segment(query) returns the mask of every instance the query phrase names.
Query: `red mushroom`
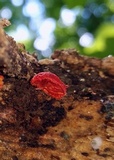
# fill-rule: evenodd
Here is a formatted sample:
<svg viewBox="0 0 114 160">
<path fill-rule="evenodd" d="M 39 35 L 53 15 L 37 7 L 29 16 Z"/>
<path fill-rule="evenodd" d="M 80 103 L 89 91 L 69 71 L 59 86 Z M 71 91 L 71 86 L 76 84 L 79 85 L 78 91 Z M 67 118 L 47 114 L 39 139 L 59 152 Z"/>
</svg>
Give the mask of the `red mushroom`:
<svg viewBox="0 0 114 160">
<path fill-rule="evenodd" d="M 66 90 L 68 86 L 63 83 L 60 79 L 59 77 L 54 74 L 50 72 L 41 72 L 37 74 L 31 79 L 31 85 L 32 85 L 38 88 L 39 89 L 43 90 L 45 93 L 56 99 L 60 99 L 64 96 L 66 95 Z"/>
</svg>

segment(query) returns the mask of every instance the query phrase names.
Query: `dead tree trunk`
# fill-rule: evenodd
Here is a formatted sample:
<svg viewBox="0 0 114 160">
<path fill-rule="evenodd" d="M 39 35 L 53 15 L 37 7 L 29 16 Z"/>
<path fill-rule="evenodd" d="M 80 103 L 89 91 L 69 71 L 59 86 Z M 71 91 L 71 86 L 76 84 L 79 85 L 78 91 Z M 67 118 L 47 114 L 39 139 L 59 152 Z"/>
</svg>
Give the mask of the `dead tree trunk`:
<svg viewBox="0 0 114 160">
<path fill-rule="evenodd" d="M 0 24 L 0 154 L 1 160 L 68 160 L 87 160 L 89 159 L 110 160 L 114 159 L 114 57 L 108 57 L 104 59 L 90 58 L 79 55 L 74 49 L 54 51 L 50 59 L 38 60 L 27 52 L 22 44 L 16 44 L 16 42 L 4 32 L 3 27 L 10 23 L 4 19 Z M 30 83 L 31 78 L 36 74 L 40 72 L 46 72 L 48 71 L 57 75 L 64 83 L 68 85 L 67 93 L 61 100 L 57 100 L 44 93 L 42 90 L 37 90 Z"/>
</svg>

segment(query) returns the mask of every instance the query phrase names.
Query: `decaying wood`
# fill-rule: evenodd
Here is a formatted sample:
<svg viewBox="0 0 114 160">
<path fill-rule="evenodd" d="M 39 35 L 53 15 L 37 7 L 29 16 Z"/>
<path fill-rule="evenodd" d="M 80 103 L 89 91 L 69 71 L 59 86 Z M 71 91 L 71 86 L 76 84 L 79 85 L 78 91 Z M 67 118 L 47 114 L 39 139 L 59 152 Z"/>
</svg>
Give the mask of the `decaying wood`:
<svg viewBox="0 0 114 160">
<path fill-rule="evenodd" d="M 64 50 L 58 50 L 53 53 L 50 59 L 38 60 L 26 51 L 22 44 L 16 44 L 16 42 L 4 32 L 3 27 L 6 26 L 2 21 L 0 24 L 0 74 L 4 77 L 3 86 L 0 90 L 0 156 L 1 160 L 114 160 L 114 57 L 108 57 L 103 59 L 91 58 L 79 55 L 74 49 Z M 60 100 L 56 100 L 47 95 L 42 90 L 36 90 L 30 83 L 31 77 L 35 74 L 43 71 L 49 71 L 59 76 L 64 83 L 68 85 L 67 95 Z"/>
<path fill-rule="evenodd" d="M 1 67 L 0 71 L 6 74 L 11 77 L 15 77 L 20 78 L 30 79 L 30 77 L 34 75 L 34 67 L 37 67 L 38 69 L 38 64 L 37 59 L 32 56 L 30 56 L 24 48 L 24 45 L 20 44 L 16 44 L 16 43 L 13 38 L 4 33 L 3 26 L 3 20 L 2 23 L 0 30 L 0 37 L 1 35 L 0 42 L 0 48 L 1 46 L 0 53 L 0 67 Z M 6 24 L 6 21 L 5 22 Z"/>
</svg>

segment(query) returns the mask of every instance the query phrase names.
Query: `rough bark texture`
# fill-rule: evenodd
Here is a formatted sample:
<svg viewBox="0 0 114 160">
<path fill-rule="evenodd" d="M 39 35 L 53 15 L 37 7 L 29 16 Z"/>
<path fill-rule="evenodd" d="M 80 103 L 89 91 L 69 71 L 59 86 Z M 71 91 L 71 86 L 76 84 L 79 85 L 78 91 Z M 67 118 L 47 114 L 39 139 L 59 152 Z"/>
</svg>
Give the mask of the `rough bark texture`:
<svg viewBox="0 0 114 160">
<path fill-rule="evenodd" d="M 73 49 L 55 51 L 52 55 L 50 59 L 38 60 L 34 57 L 30 55 L 26 51 L 22 45 L 18 44 L 10 37 L 4 33 L 3 26 L 7 26 L 3 20 L 0 24 L 0 73 L 5 79 L 0 81 L 1 85 L 0 94 L 0 159 L 3 160 L 114 160 L 114 57 L 108 57 L 103 60 L 81 56 Z M 47 95 L 42 90 L 37 90 L 29 83 L 34 74 L 43 71 L 49 71 L 56 74 L 64 83 L 68 85 L 67 95 L 60 100 L 54 99 Z"/>
</svg>

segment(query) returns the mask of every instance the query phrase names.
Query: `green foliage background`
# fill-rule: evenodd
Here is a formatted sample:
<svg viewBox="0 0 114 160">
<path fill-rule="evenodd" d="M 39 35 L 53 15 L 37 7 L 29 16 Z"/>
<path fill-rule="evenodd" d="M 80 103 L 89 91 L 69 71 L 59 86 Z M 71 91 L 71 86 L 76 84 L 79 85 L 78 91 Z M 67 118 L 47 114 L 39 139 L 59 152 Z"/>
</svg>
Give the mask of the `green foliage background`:
<svg viewBox="0 0 114 160">
<path fill-rule="evenodd" d="M 56 22 L 56 27 L 54 31 L 55 38 L 56 42 L 52 47 L 52 51 L 56 49 L 73 48 L 75 48 L 82 54 L 90 56 L 97 57 L 101 58 L 110 55 L 114 55 L 114 0 L 39 0 L 45 8 L 44 17 L 45 18 L 49 17 L 53 18 Z M 15 30 L 18 25 L 22 23 L 23 24 L 24 24 L 28 27 L 29 31 L 31 34 L 31 38 L 24 42 L 27 49 L 27 50 L 32 52 L 35 50 L 33 46 L 33 43 L 37 35 L 36 34 L 37 30 L 32 30 L 29 26 L 30 21 L 30 17 L 28 16 L 23 15 L 22 9 L 27 2 L 29 0 L 23 0 L 23 1 L 22 5 L 17 7 L 12 4 L 10 0 L 9 1 L 5 0 L 1 0 L 0 3 L 0 9 L 1 11 L 4 7 L 8 7 L 12 12 L 12 16 L 10 19 L 12 25 L 6 29 L 7 33 L 10 30 Z M 74 23 L 70 26 L 65 26 L 60 25 L 60 20 L 59 22 L 61 10 L 64 6 L 65 7 L 72 10 L 73 9 L 78 8 L 80 9 L 80 13 L 77 17 Z M 85 47 L 81 46 L 79 42 L 80 36 L 78 32 L 80 28 L 85 28 L 87 32 L 91 33 L 93 35 L 94 39 L 94 40 L 93 44 L 89 47 Z M 87 19 L 83 16 L 89 13 L 89 17 Z"/>
</svg>

